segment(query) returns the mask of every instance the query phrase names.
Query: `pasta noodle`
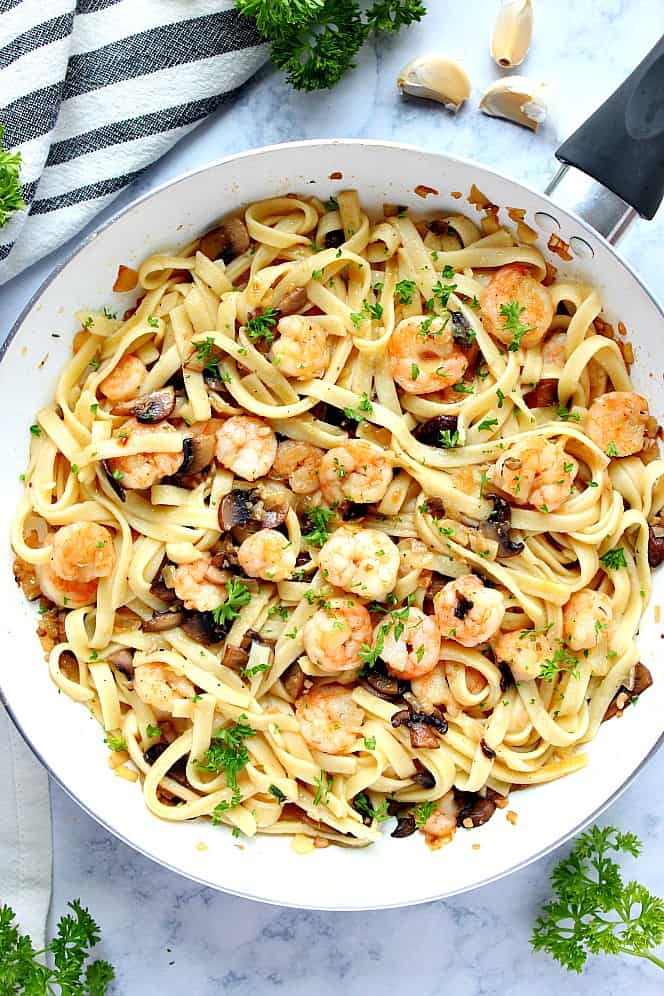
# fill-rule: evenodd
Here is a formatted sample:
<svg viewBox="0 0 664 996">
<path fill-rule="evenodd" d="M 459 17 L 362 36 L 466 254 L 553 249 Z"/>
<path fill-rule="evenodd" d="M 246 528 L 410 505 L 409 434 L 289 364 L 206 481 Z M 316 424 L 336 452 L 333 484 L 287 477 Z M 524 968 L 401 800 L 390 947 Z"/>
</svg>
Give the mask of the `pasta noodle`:
<svg viewBox="0 0 664 996">
<path fill-rule="evenodd" d="M 183 249 L 146 258 L 139 270 L 139 298 L 122 320 L 109 311 L 78 314 L 81 327 L 52 402 L 36 414 L 23 496 L 11 527 L 17 574 L 30 597 L 42 596 L 40 628 L 52 680 L 65 694 L 86 705 L 103 725 L 119 777 L 141 780 L 146 804 L 155 815 L 172 822 L 207 816 L 239 833 L 303 835 L 318 843 L 363 846 L 379 838 L 382 819 L 396 814 L 398 837 L 421 828 L 433 843 L 486 820 L 512 789 L 543 783 L 578 770 L 605 714 L 647 685 L 634 640 L 650 591 L 649 546 L 664 505 L 664 476 L 646 400 L 633 390 L 622 350 L 606 333 L 597 289 L 554 279 L 537 247 L 521 245 L 502 227 L 486 236 L 465 216 L 368 218 L 356 192 L 348 189 L 327 205 L 302 195 L 265 199 Z"/>
</svg>

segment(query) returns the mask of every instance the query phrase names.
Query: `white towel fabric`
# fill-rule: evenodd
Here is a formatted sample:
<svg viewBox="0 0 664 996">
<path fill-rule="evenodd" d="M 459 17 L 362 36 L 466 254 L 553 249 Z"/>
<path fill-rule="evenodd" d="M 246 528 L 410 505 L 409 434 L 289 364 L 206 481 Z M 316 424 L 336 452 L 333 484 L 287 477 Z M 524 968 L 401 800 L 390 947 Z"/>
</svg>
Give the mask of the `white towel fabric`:
<svg viewBox="0 0 664 996">
<path fill-rule="evenodd" d="M 230 0 L 0 0 L 0 124 L 4 125 L 4 148 L 20 151 L 23 161 L 21 178 L 27 210 L 16 213 L 0 233 L 0 284 L 68 240 L 139 174 L 220 105 L 267 60 L 268 50 L 250 21 L 240 16 Z"/>
<path fill-rule="evenodd" d="M 0 704 L 0 787 L 3 802 L 0 806 L 0 905 L 7 904 L 13 909 L 22 932 L 29 934 L 36 949 L 41 950 L 45 945 L 45 927 L 50 902 L 52 853 L 50 809 L 47 774 L 28 748 L 14 727 L 2 704 Z"/>
</svg>

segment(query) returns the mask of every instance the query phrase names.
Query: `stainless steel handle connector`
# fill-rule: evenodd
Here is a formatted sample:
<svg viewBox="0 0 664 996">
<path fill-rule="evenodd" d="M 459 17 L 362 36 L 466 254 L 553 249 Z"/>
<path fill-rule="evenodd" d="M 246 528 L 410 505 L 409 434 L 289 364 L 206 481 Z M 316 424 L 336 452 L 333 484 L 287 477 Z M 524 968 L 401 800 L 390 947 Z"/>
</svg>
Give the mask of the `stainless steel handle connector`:
<svg viewBox="0 0 664 996">
<path fill-rule="evenodd" d="M 572 166 L 563 165 L 554 176 L 545 190 L 561 207 L 577 214 L 610 242 L 614 244 L 618 241 L 637 214 L 635 210 L 617 195 L 586 174 Z"/>
</svg>

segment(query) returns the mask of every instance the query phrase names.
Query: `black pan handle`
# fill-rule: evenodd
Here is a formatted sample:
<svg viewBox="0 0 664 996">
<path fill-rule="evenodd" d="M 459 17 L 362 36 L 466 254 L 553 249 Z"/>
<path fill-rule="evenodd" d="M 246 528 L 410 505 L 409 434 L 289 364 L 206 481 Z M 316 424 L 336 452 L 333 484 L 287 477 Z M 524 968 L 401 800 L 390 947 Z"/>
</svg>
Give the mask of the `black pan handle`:
<svg viewBox="0 0 664 996">
<path fill-rule="evenodd" d="M 646 219 L 651 219 L 655 214 L 664 195 L 664 35 L 629 77 L 613 94 L 555 153 L 560 162 L 576 167 L 616 194 Z"/>
</svg>

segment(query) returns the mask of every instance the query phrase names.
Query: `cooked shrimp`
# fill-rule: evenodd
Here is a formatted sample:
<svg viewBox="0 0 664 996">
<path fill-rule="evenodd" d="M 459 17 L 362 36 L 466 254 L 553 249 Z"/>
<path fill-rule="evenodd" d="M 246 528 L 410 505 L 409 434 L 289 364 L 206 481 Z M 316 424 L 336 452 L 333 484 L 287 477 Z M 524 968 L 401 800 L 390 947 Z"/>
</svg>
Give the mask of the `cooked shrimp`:
<svg viewBox="0 0 664 996">
<path fill-rule="evenodd" d="M 397 677 L 407 680 L 421 677 L 431 671 L 437 664 L 440 651 L 441 635 L 434 618 L 426 615 L 415 607 L 410 607 L 405 622 L 397 621 L 383 637 L 383 649 L 379 654 L 391 673 Z M 381 627 L 385 624 L 379 623 L 375 628 L 374 643 L 381 638 Z"/>
<path fill-rule="evenodd" d="M 272 475 L 280 479 L 288 479 L 289 486 L 295 494 L 306 495 L 313 494 L 319 488 L 318 471 L 323 453 L 321 449 L 305 442 L 287 439 L 278 443 L 277 452 L 272 469 Z"/>
<path fill-rule="evenodd" d="M 73 609 L 88 605 L 95 601 L 99 579 L 110 575 L 115 567 L 116 559 L 112 533 L 106 527 L 90 522 L 68 524 L 58 529 L 52 539 L 52 554 L 49 562 L 35 566 L 35 572 L 42 594 L 59 606 Z"/>
<path fill-rule="evenodd" d="M 323 456 L 319 468 L 319 484 L 324 497 L 328 503 L 350 501 L 355 503 L 368 504 L 380 501 L 384 496 L 391 482 L 393 474 L 392 467 L 380 448 L 370 443 L 360 440 L 352 440 L 328 450 Z"/>
<path fill-rule="evenodd" d="M 168 587 L 172 588 L 186 609 L 204 612 L 215 610 L 226 598 L 225 582 L 231 578 L 230 573 L 214 566 L 209 556 L 204 556 L 199 559 L 187 564 L 180 565 L 166 573 L 164 580 Z"/>
<path fill-rule="evenodd" d="M 271 427 L 257 417 L 239 415 L 230 417 L 217 432 L 216 458 L 226 467 L 245 480 L 253 481 L 266 475 L 272 466 L 277 452 L 277 438 Z"/>
<path fill-rule="evenodd" d="M 615 457 L 625 457 L 636 453 L 643 449 L 649 418 L 649 411 L 647 399 L 638 393 L 627 391 L 614 391 L 603 395 L 593 402 L 586 414 L 584 425 L 585 430 L 589 436 L 607 455 Z"/>
<path fill-rule="evenodd" d="M 351 599 L 334 598 L 327 601 L 305 624 L 303 630 L 304 647 L 309 659 L 326 673 L 336 673 L 359 667 L 362 663 L 359 656 L 359 651 L 362 644 L 370 645 L 372 641 L 372 632 L 371 619 L 367 609 Z"/>
<path fill-rule="evenodd" d="M 566 342 L 567 332 L 559 331 L 553 333 L 547 337 L 542 346 L 542 358 L 544 366 L 550 366 L 560 368 L 564 367 L 566 360 Z"/>
<path fill-rule="evenodd" d="M 482 298 L 482 314 L 488 330 L 502 342 L 509 345 L 516 342 L 527 349 L 539 343 L 549 328 L 555 314 L 549 291 L 531 275 L 527 266 L 516 263 L 499 268 L 491 280 Z M 521 336 L 517 336 L 512 317 L 520 327 L 528 330 Z"/>
<path fill-rule="evenodd" d="M 452 838 L 456 830 L 459 807 L 455 799 L 453 790 L 449 792 L 436 802 L 436 807 L 421 828 L 426 835 L 443 840 Z"/>
<path fill-rule="evenodd" d="M 414 316 L 402 320 L 394 330 L 388 344 L 391 373 L 394 379 L 406 392 L 418 395 L 431 393 L 453 385 L 461 380 L 468 365 L 467 357 L 456 344 L 446 322 L 441 317 Z"/>
<path fill-rule="evenodd" d="M 272 345 L 270 352 L 273 361 L 283 375 L 299 380 L 305 380 L 321 376 L 327 369 L 330 359 L 330 353 L 327 342 L 327 332 L 315 319 L 299 315 L 290 315 L 281 318 L 277 327 L 279 336 Z"/>
<path fill-rule="evenodd" d="M 539 677 L 542 665 L 553 658 L 554 652 L 550 642 L 545 634 L 534 630 L 516 630 L 506 633 L 501 633 L 492 641 L 492 645 L 496 661 L 508 664 L 513 676 L 516 681 L 525 681 L 535 679 Z"/>
<path fill-rule="evenodd" d="M 318 684 L 298 699 L 295 704 L 296 716 L 300 724 L 300 732 L 309 747 L 322 752 L 332 754 L 347 754 L 351 752 L 364 719 L 364 711 L 353 701 L 351 689 L 335 683 L 323 685 Z"/>
<path fill-rule="evenodd" d="M 394 587 L 397 579 L 400 561 L 398 548 L 385 533 L 372 529 L 358 529 L 348 526 L 342 526 L 331 535 L 320 551 L 319 562 L 324 576 L 329 583 L 367 599 L 383 599 Z"/>
<path fill-rule="evenodd" d="M 247 575 L 254 578 L 260 578 L 270 581 L 281 581 L 291 576 L 296 564 L 296 554 L 292 545 L 286 536 L 274 529 L 262 529 L 245 539 L 239 547 L 237 556 L 240 565 Z"/>
<path fill-rule="evenodd" d="M 111 473 L 125 489 L 145 490 L 163 478 L 175 474 L 182 464 L 184 457 L 182 452 L 171 453 L 146 452 L 107 460 Z M 163 422 L 153 425 L 142 424 L 133 418 L 124 422 L 112 435 L 121 439 L 128 439 L 134 436 L 147 436 L 151 434 L 177 431 L 169 422 Z"/>
<path fill-rule="evenodd" d="M 488 477 L 489 481 L 511 496 L 516 504 L 523 505 L 529 504 L 545 512 L 556 510 L 569 498 L 578 469 L 577 461 L 565 451 L 562 444 L 552 442 L 542 437 L 535 437 L 512 446 L 489 468 Z"/>
<path fill-rule="evenodd" d="M 459 707 L 450 689 L 447 678 L 445 663 L 440 663 L 424 675 L 411 680 L 411 690 L 418 700 L 423 703 L 436 706 L 444 705 L 447 712 L 455 716 L 459 711 Z"/>
<path fill-rule="evenodd" d="M 608 636 L 608 629 L 613 619 L 613 611 L 611 599 L 607 594 L 590 589 L 584 589 L 574 593 L 563 609 L 563 626 L 564 636 L 571 649 L 577 651 L 586 650 L 595 647 Z"/>
<path fill-rule="evenodd" d="M 93 522 L 80 522 L 66 525 L 57 530 L 54 536 L 52 558 L 53 568 L 61 579 L 85 582 L 108 576 L 113 572 L 116 560 L 112 534 L 108 528 Z"/>
<path fill-rule="evenodd" d="M 172 714 L 174 706 L 178 700 L 193 698 L 196 693 L 195 687 L 189 679 L 179 674 L 172 668 L 160 662 L 137 665 L 134 670 L 134 689 L 138 697 L 146 704 L 162 712 Z"/>
<path fill-rule="evenodd" d="M 464 646 L 471 647 L 487 642 L 499 628 L 502 622 L 505 610 L 504 597 L 499 591 L 486 587 L 480 579 L 470 573 L 449 582 L 434 596 L 434 605 L 436 620 L 443 638 L 452 639 Z"/>
<path fill-rule="evenodd" d="M 127 352 L 120 360 L 113 370 L 99 385 L 99 391 L 112 401 L 125 401 L 136 397 L 140 392 L 144 380 L 147 375 L 147 369 L 143 362 L 134 354 Z"/>
</svg>

